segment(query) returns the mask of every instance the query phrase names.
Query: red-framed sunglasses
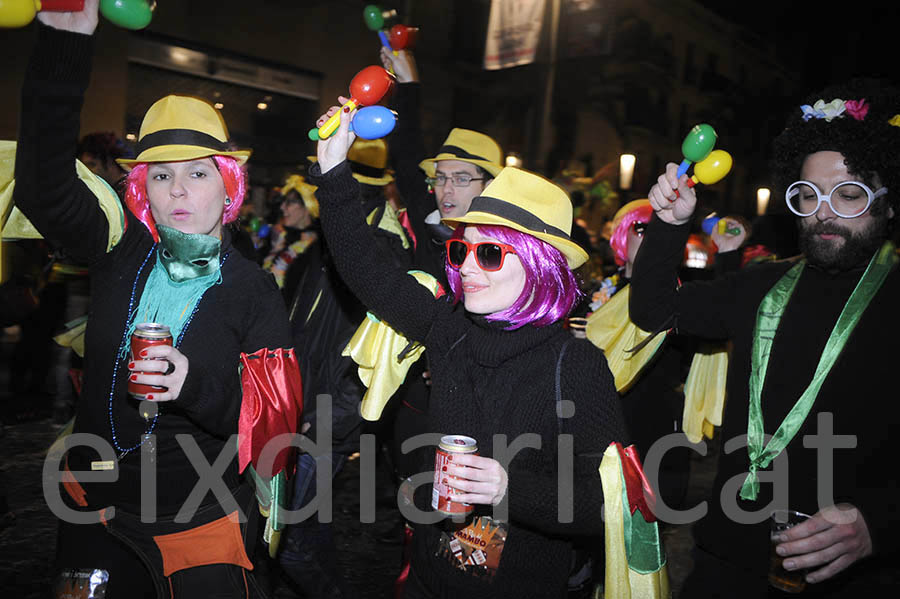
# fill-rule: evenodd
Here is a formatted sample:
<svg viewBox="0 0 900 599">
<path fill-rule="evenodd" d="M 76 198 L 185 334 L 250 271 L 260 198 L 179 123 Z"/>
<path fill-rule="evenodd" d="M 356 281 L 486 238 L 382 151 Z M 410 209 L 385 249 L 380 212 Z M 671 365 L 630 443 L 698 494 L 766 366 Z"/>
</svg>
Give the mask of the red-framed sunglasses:
<svg viewBox="0 0 900 599">
<path fill-rule="evenodd" d="M 503 266 L 504 260 L 507 254 L 516 254 L 515 249 L 509 245 L 492 241 L 472 243 L 459 239 L 450 239 L 445 242 L 447 260 L 451 267 L 458 269 L 463 265 L 469 251 L 474 251 L 477 263 L 483 271 L 499 271 Z"/>
</svg>

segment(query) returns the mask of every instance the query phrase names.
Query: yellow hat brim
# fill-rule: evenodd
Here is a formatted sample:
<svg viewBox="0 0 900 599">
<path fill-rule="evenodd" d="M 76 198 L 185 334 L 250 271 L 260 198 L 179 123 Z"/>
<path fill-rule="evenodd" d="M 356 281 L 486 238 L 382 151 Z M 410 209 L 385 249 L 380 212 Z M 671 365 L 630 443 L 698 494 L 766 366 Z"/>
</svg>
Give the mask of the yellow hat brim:
<svg viewBox="0 0 900 599">
<path fill-rule="evenodd" d="M 556 235 L 530 230 L 515 222 L 500 216 L 489 213 L 476 211 L 467 213 L 460 217 L 442 219 L 442 223 L 454 228 L 460 224 L 470 225 L 487 225 L 504 226 L 531 235 L 548 243 L 560 251 L 564 256 L 570 269 L 576 269 L 588 261 L 589 257 L 585 250 L 572 241 Z"/>
<path fill-rule="evenodd" d="M 175 162 L 199 159 L 218 155 L 232 157 L 241 165 L 246 163 L 252 152 L 251 150 L 221 151 L 196 146 L 178 145 L 162 145 L 146 149 L 133 159 L 117 159 L 116 162 L 125 169 L 129 170 L 137 164 L 144 163 Z"/>
<path fill-rule="evenodd" d="M 379 178 L 371 177 L 354 173 L 352 175 L 355 179 L 361 183 L 376 186 L 383 186 L 395 180 L 389 169 L 386 169 L 384 175 Z M 307 160 L 314 164 L 317 162 L 317 156 L 307 156 Z"/>
</svg>

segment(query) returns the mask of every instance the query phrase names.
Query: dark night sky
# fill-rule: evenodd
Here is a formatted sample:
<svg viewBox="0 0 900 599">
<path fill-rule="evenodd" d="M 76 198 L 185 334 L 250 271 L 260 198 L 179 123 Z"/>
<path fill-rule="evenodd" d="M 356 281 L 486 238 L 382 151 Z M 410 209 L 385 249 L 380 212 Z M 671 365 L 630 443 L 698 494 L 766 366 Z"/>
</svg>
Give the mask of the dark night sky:
<svg viewBox="0 0 900 599">
<path fill-rule="evenodd" d="M 896 67 L 899 54 L 895 41 L 900 37 L 900 27 L 888 2 L 873 2 L 869 0 L 855 0 L 841 3 L 826 2 L 758 0 L 754 1 L 699 0 L 709 9 L 730 20 L 744 25 L 775 45 L 779 58 L 789 65 L 794 60 L 806 92 L 811 92 L 827 84 L 862 75 L 886 77 L 900 85 L 900 70 Z"/>
</svg>

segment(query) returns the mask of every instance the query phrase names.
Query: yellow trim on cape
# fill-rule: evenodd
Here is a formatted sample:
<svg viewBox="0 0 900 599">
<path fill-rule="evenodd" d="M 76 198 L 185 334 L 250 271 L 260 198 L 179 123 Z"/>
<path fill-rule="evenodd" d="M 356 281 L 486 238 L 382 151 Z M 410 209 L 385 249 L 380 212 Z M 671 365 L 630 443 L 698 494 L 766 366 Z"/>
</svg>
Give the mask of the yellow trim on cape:
<svg viewBox="0 0 900 599">
<path fill-rule="evenodd" d="M 417 361 L 426 348 L 420 344 L 416 344 L 399 360 L 401 354 L 406 351 L 410 343 L 405 337 L 370 313 L 361 324 L 341 354 L 350 357 L 359 365 L 358 372 L 361 381 L 368 387 L 360 406 L 360 413 L 363 418 L 370 421 L 378 420 L 385 406 L 404 380 L 411 365 Z M 410 271 L 409 274 L 436 296 L 440 287 L 436 278 L 421 271 Z"/>
<path fill-rule="evenodd" d="M 604 494 L 605 548 L 605 566 L 604 599 L 662 599 L 670 597 L 670 591 L 667 565 L 663 565 L 659 571 L 648 574 L 641 574 L 629 568 L 626 550 L 623 510 L 629 509 L 629 505 L 623 505 L 623 480 L 622 467 L 618 451 L 614 444 L 606 448 L 599 470 Z"/>
<path fill-rule="evenodd" d="M 616 293 L 587 319 L 586 336 L 592 343 L 603 351 L 615 380 L 616 389 L 621 393 L 627 391 L 637 379 L 643 369 L 651 360 L 666 338 L 664 333 L 659 334 L 645 346 L 636 352 L 627 352 L 648 338 L 651 334 L 641 329 L 630 321 L 628 309 L 630 294 L 630 285 L 626 285 Z"/>
<path fill-rule="evenodd" d="M 690 443 L 699 443 L 704 437 L 712 439 L 715 426 L 721 426 L 726 394 L 726 384 L 728 365 L 728 351 L 724 345 L 711 345 L 703 348 L 694 354 L 689 373 L 684 388 L 685 403 L 683 413 L 683 429 Z"/>
<path fill-rule="evenodd" d="M 33 225 L 12 202 L 14 185 L 16 142 L 0 140 L 0 239 L 16 240 L 25 239 L 39 239 L 43 237 Z M 111 250 L 121 238 L 124 232 L 124 209 L 116 194 L 106 181 L 95 175 L 81 161 L 75 160 L 77 175 L 97 198 L 99 207 L 105 215 L 109 224 L 107 251 Z M 1 253 L 0 255 L 0 264 L 4 263 Z M 2 279 L 4 273 L 0 273 L 0 281 Z"/>
</svg>

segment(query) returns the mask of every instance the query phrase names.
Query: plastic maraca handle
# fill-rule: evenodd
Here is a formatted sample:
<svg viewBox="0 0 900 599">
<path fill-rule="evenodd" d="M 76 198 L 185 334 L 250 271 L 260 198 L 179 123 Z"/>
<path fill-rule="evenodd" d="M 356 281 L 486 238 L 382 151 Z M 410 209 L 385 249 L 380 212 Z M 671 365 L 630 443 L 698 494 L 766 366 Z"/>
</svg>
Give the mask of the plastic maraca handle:
<svg viewBox="0 0 900 599">
<path fill-rule="evenodd" d="M 318 139 L 323 140 L 328 138 L 336 131 L 340 124 L 340 111 L 338 111 L 329 118 L 322 126 L 317 129 Z M 352 110 L 358 107 L 354 99 L 350 99 L 343 107 L 348 107 Z"/>
<path fill-rule="evenodd" d="M 677 178 L 679 178 L 686 173 L 691 164 L 691 161 L 684 159 L 679 166 L 676 175 Z"/>
<path fill-rule="evenodd" d="M 388 50 L 392 50 L 389 39 L 387 35 L 384 30 L 379 30 L 378 35 L 382 43 L 383 47 L 387 48 Z"/>
</svg>

